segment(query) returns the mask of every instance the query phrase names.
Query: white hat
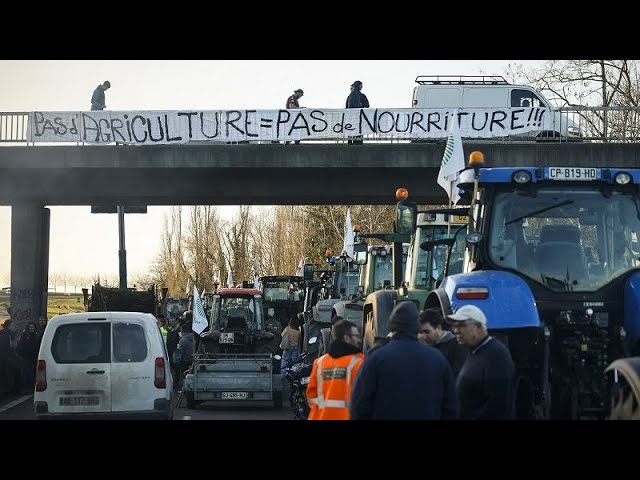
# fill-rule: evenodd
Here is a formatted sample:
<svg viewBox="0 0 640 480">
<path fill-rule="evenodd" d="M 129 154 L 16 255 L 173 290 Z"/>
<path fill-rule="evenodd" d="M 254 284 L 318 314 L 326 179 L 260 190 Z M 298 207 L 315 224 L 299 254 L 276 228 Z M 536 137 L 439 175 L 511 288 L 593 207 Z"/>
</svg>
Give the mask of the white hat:
<svg viewBox="0 0 640 480">
<path fill-rule="evenodd" d="M 474 321 L 486 326 L 487 324 L 487 320 L 485 315 L 480 308 L 474 305 L 463 305 L 453 314 L 447 316 L 448 319 L 455 321 Z"/>
</svg>

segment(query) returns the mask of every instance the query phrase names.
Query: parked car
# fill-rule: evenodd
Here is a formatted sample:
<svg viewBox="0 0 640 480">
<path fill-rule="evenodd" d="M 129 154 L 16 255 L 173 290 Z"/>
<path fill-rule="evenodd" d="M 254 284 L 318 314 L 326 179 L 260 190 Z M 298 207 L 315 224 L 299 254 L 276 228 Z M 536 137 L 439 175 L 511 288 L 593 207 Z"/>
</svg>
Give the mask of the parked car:
<svg viewBox="0 0 640 480">
<path fill-rule="evenodd" d="M 55 316 L 49 321 L 43 337 L 38 356 L 34 397 L 35 414 L 38 419 L 51 418 L 144 418 L 170 420 L 173 416 L 173 387 L 167 350 L 155 317 L 149 313 L 129 312 L 84 312 Z"/>
</svg>

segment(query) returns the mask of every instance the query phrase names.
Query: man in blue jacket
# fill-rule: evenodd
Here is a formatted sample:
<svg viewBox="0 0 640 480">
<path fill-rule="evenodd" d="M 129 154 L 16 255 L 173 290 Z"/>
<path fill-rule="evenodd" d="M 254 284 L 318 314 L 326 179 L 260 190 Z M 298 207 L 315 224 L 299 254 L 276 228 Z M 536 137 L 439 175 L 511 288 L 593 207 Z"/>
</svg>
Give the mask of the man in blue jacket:
<svg viewBox="0 0 640 480">
<path fill-rule="evenodd" d="M 404 301 L 395 306 L 389 318 L 389 329 L 393 334 L 387 343 L 369 351 L 362 365 L 353 388 L 350 406 L 350 418 L 356 420 L 368 419 L 379 420 L 421 420 L 454 419 L 457 414 L 453 375 L 449 364 L 443 354 L 434 348 L 423 344 L 418 340 L 417 335 L 420 330 L 419 315 L 416 305 L 410 301 Z"/>
</svg>

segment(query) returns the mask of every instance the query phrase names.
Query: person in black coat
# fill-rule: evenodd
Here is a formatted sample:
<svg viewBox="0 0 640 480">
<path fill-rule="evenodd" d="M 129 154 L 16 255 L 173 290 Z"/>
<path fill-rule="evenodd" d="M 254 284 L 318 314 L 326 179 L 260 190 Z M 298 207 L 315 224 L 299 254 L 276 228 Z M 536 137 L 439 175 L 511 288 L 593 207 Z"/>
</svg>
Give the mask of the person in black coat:
<svg viewBox="0 0 640 480">
<path fill-rule="evenodd" d="M 405 301 L 397 304 L 392 311 L 389 320 L 389 327 L 393 334 L 387 343 L 369 351 L 366 355 L 353 387 L 350 405 L 350 418 L 356 420 L 368 419 L 379 420 L 421 420 L 454 419 L 457 414 L 453 374 L 445 357 L 437 350 L 418 341 L 417 335 L 420 329 L 418 310 L 412 301 Z"/>
<path fill-rule="evenodd" d="M 35 386 L 35 380 L 37 360 L 39 351 L 40 341 L 37 331 L 37 324 L 32 321 L 27 324 L 21 335 L 16 348 L 18 354 L 22 360 L 23 376 L 23 391 L 32 393 Z"/>
<path fill-rule="evenodd" d="M 350 87 L 350 93 L 346 100 L 346 108 L 369 108 L 369 103 L 368 99 L 365 94 L 361 92 L 363 86 L 362 82 L 357 80 Z"/>
<path fill-rule="evenodd" d="M 173 382 L 174 388 L 178 388 L 179 380 L 179 373 L 177 364 L 173 360 L 173 355 L 177 348 L 180 338 L 180 326 L 176 317 L 170 317 L 168 321 L 169 323 L 169 329 L 166 340 L 167 350 L 173 378 Z"/>
<path fill-rule="evenodd" d="M 437 307 L 433 307 L 424 310 L 420 315 L 421 330 L 418 335 L 420 341 L 441 351 L 451 366 L 455 377 L 457 376 L 467 358 L 469 352 L 468 349 L 460 345 L 451 331 L 447 330 L 447 326 L 441 308 Z"/>
<path fill-rule="evenodd" d="M 346 108 L 368 108 L 370 107 L 368 99 L 366 95 L 361 92 L 363 85 L 361 81 L 357 80 L 350 87 L 350 93 L 346 100 Z M 362 144 L 362 137 L 363 136 L 359 135 L 348 140 L 348 144 Z"/>
<path fill-rule="evenodd" d="M 474 305 L 463 305 L 446 318 L 452 320 L 453 331 L 459 343 L 469 349 L 470 353 L 457 377 L 456 389 L 461 419 L 500 420 L 515 419 L 515 367 L 508 348 L 500 341 L 488 335 L 486 317 L 480 308 Z"/>
</svg>

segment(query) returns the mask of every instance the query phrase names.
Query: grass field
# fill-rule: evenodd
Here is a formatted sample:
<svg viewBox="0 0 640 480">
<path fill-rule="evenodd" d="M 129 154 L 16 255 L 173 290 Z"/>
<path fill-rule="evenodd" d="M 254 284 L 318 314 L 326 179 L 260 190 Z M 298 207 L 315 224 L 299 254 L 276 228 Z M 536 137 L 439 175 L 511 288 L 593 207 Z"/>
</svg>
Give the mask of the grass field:
<svg viewBox="0 0 640 480">
<path fill-rule="evenodd" d="M 84 311 L 84 307 L 82 295 L 54 295 L 50 294 L 48 298 L 47 317 L 49 319 L 54 316 L 59 314 L 80 312 Z M 3 313 L 10 304 L 10 297 L 5 295 L 6 296 L 0 296 L 0 311 Z"/>
</svg>

